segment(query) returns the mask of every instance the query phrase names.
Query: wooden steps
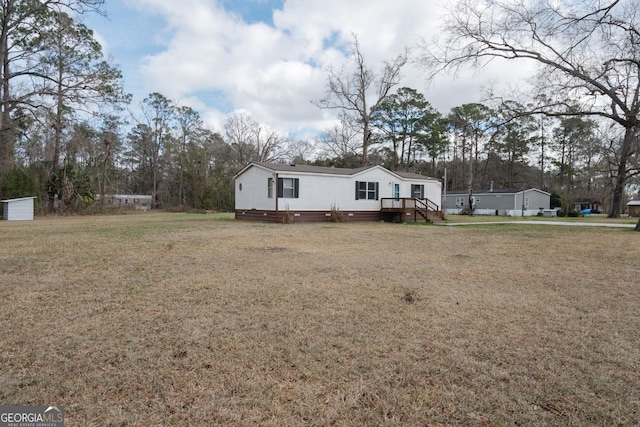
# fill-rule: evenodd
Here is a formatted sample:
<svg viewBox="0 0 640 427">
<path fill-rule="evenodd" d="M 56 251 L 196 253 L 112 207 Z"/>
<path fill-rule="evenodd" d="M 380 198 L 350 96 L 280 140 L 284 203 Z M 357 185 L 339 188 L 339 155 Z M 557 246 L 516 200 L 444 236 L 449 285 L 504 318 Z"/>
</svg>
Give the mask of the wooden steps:
<svg viewBox="0 0 640 427">
<path fill-rule="evenodd" d="M 417 208 L 416 211 L 418 214 L 424 218 L 426 222 L 434 223 L 435 224 L 439 224 L 443 222 L 443 221 L 438 212 L 425 209 Z"/>
</svg>

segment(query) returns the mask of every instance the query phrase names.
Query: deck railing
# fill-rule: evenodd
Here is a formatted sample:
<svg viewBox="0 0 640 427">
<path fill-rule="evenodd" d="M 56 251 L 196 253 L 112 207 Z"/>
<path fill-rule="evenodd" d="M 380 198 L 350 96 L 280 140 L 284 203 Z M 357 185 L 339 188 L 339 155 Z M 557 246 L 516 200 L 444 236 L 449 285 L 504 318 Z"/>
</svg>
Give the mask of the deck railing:
<svg viewBox="0 0 640 427">
<path fill-rule="evenodd" d="M 410 198 L 381 198 L 381 210 L 384 212 L 408 212 L 423 211 L 425 216 L 429 212 L 434 212 L 438 217 L 442 218 L 440 207 L 432 201 L 426 198 L 422 199 Z"/>
<path fill-rule="evenodd" d="M 415 209 L 416 204 L 415 203 L 416 199 L 410 198 L 381 198 L 381 204 L 382 210 L 408 210 Z"/>
<path fill-rule="evenodd" d="M 428 199 L 416 199 L 416 205 L 420 208 L 430 211 L 439 212 L 440 210 L 439 206 L 435 203 L 432 201 Z"/>
</svg>

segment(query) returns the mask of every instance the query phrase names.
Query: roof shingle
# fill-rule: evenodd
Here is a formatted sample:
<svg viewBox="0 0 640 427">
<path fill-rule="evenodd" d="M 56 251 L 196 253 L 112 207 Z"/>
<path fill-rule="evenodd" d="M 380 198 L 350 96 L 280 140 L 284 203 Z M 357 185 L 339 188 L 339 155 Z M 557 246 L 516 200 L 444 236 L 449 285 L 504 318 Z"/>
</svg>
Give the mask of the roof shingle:
<svg viewBox="0 0 640 427">
<path fill-rule="evenodd" d="M 311 173 L 337 175 L 353 175 L 371 168 L 376 166 L 368 166 L 356 168 L 342 168 L 306 165 L 303 164 L 299 165 L 267 163 L 263 162 L 253 162 L 253 164 L 275 171 L 284 172 L 292 172 Z M 408 172 L 390 171 L 406 179 L 435 179 L 433 178 L 415 173 Z"/>
</svg>

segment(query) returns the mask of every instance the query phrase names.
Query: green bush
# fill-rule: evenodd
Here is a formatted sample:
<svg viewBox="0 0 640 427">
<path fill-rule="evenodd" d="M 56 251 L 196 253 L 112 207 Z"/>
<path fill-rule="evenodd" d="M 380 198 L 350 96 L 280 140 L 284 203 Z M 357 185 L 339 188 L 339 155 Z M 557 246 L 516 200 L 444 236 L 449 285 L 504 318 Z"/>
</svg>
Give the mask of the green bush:
<svg viewBox="0 0 640 427">
<path fill-rule="evenodd" d="M 11 169 L 0 176 L 0 198 L 5 199 L 9 199 L 25 197 L 38 196 L 39 194 L 39 183 L 36 177 L 29 168 L 21 166 L 13 166 Z"/>
</svg>

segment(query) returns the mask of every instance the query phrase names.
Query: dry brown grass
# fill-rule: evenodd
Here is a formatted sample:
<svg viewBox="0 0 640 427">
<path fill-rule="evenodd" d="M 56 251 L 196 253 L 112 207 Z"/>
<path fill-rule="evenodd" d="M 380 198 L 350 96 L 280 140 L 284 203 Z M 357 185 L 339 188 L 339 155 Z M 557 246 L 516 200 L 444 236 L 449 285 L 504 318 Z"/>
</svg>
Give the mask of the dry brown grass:
<svg viewBox="0 0 640 427">
<path fill-rule="evenodd" d="M 217 215 L 149 214 L 118 217 L 47 218 L 25 223 L 0 223 L 0 404 L 65 404 L 68 426 L 227 425 L 637 425 L 640 418 L 640 301 L 639 282 L 640 235 L 629 230 L 512 225 L 445 227 L 376 223 L 270 224 L 224 221 Z"/>
</svg>

